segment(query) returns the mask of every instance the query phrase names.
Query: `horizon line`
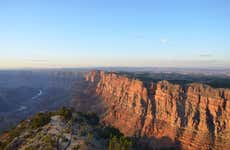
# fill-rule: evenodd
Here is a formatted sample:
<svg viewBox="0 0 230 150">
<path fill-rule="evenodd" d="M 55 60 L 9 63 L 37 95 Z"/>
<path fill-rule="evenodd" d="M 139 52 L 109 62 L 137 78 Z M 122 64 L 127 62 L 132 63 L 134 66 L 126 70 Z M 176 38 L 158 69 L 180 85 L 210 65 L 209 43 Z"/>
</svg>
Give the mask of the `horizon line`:
<svg viewBox="0 0 230 150">
<path fill-rule="evenodd" d="M 199 67 L 191 66 L 80 66 L 76 67 L 15 67 L 1 68 L 0 66 L 0 70 L 41 70 L 64 69 L 95 69 L 99 68 L 103 69 L 107 69 L 111 68 L 116 69 L 130 69 L 128 68 L 133 69 L 213 69 L 217 70 L 222 69 L 229 69 L 230 71 L 230 67 L 223 67 L 209 66 L 205 67 L 203 66 Z"/>
</svg>

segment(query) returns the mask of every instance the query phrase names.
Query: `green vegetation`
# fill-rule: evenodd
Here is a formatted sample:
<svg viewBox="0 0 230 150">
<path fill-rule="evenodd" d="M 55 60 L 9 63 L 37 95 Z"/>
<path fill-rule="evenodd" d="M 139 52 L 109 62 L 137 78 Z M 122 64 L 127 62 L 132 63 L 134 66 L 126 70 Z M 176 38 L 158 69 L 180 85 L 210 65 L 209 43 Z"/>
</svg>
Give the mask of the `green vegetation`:
<svg viewBox="0 0 230 150">
<path fill-rule="evenodd" d="M 45 113 L 38 113 L 33 119 L 32 117 L 31 123 L 32 124 L 30 124 L 32 129 L 36 129 L 45 125 L 46 124 L 50 122 L 50 116 Z"/>
<path fill-rule="evenodd" d="M 9 131 L 4 133 L 5 138 L 4 139 L 3 141 L 0 141 L 0 150 L 5 149 L 7 148 L 14 139 L 20 137 L 22 134 L 24 139 L 26 139 L 31 137 L 32 138 L 31 136 L 35 136 L 39 134 L 42 129 L 39 127 L 42 127 L 50 122 L 52 116 L 59 115 L 61 116 L 67 121 L 71 119 L 72 119 L 72 111 L 69 109 L 65 107 L 63 107 L 58 110 L 59 111 L 53 112 L 49 112 L 39 113 L 37 114 L 33 117 L 27 120 L 19 122 L 21 123 Z M 54 138 L 49 135 L 47 135 L 40 138 L 38 138 L 42 140 L 42 147 L 46 147 L 46 149 L 54 149 L 52 148 L 56 147 L 57 141 L 58 140 Z M 27 149 L 37 149 L 36 145 L 31 145 L 28 147 L 25 148 Z M 35 130 L 37 134 L 33 135 Z M 71 129 L 69 129 L 70 130 L 68 133 L 72 132 L 71 131 Z"/>
<path fill-rule="evenodd" d="M 100 137 L 105 139 L 109 139 L 111 136 L 122 137 L 123 137 L 123 135 L 118 129 L 111 127 L 107 126 L 105 127 L 99 128 L 97 132 L 99 136 Z"/>
<path fill-rule="evenodd" d="M 49 133 L 48 135 L 42 127 L 50 122 L 52 116 L 59 115 L 63 117 L 65 123 L 69 125 L 72 128 L 64 127 L 66 132 L 67 128 L 70 131 L 65 133 L 69 133 L 71 132 L 72 136 L 72 140 L 76 141 L 79 140 L 83 140 L 82 144 L 75 147 L 76 150 L 82 148 L 92 148 L 98 145 L 100 149 L 121 150 L 128 150 L 132 148 L 134 142 L 130 139 L 125 137 L 118 129 L 100 124 L 99 118 L 96 113 L 86 112 L 88 113 L 78 112 L 74 112 L 67 108 L 63 107 L 55 112 L 39 113 L 29 120 L 22 121 L 21 123 L 10 131 L 5 133 L 6 137 L 5 140 L 0 142 L 0 150 L 5 149 L 9 146 L 13 146 L 16 150 L 19 145 L 12 145 L 12 141 L 16 138 L 23 140 L 25 145 L 25 149 L 31 150 L 36 149 L 39 147 L 41 148 L 52 149 L 61 145 L 57 144 L 61 141 L 62 142 L 67 143 L 69 140 L 62 136 L 51 136 Z M 32 144 L 33 140 L 37 142 L 37 144 Z M 27 139 L 33 139 L 32 141 Z"/>
<path fill-rule="evenodd" d="M 188 85 L 186 84 L 195 83 L 201 83 L 209 85 L 213 87 L 214 88 L 230 88 L 230 79 L 228 76 L 220 75 L 214 75 L 196 74 L 190 74 L 172 73 L 154 73 L 141 71 L 139 72 L 134 72 L 136 73 L 130 72 L 118 72 L 119 75 L 122 75 L 130 78 L 137 79 L 141 80 L 142 81 L 146 84 L 151 82 L 155 82 L 156 83 L 163 80 L 166 80 L 173 84 Z"/>
<path fill-rule="evenodd" d="M 75 146 L 77 147 L 72 148 L 72 150 L 80 150 L 80 145 Z"/>
<path fill-rule="evenodd" d="M 85 113 L 81 112 L 77 112 L 76 117 L 75 115 L 75 120 L 73 120 L 80 123 L 84 123 L 84 122 L 91 125 L 98 125 L 99 123 L 99 118 L 96 113 L 89 112 Z"/>
<path fill-rule="evenodd" d="M 74 122 L 78 123 L 80 125 L 78 129 L 78 132 L 79 136 L 84 137 L 86 137 L 85 142 L 86 145 L 90 145 L 91 142 L 92 144 L 93 139 L 97 139 L 99 141 L 106 141 L 105 144 L 110 150 L 130 150 L 132 146 L 132 140 L 128 138 L 124 137 L 124 135 L 117 129 L 113 127 L 100 125 L 99 118 L 95 113 L 86 112 L 88 113 L 78 112 L 75 114 L 74 115 Z"/>
<path fill-rule="evenodd" d="M 30 147 L 26 147 L 25 150 L 36 150 L 38 149 L 34 146 L 28 146 Z"/>
<path fill-rule="evenodd" d="M 13 138 L 19 136 L 22 130 L 21 128 L 19 129 L 14 129 L 9 132 L 11 138 Z"/>
<path fill-rule="evenodd" d="M 45 147 L 50 147 L 52 150 L 55 146 L 56 148 L 56 143 L 55 139 L 53 139 L 51 135 L 47 135 L 45 136 L 44 136 L 42 140 L 43 140 L 44 144 L 47 146 Z"/>
<path fill-rule="evenodd" d="M 122 137 L 111 136 L 109 143 L 109 150 L 131 150 L 132 142 L 131 140 L 122 136 Z"/>
<path fill-rule="evenodd" d="M 5 147 L 10 143 L 6 141 L 2 142 L 0 140 L 0 150 L 4 150 L 5 148 Z"/>
<path fill-rule="evenodd" d="M 26 131 L 29 132 L 34 129 L 36 129 L 43 126 L 48 123 L 50 122 L 50 115 L 47 114 L 49 113 L 39 113 L 29 121 L 21 121 L 19 125 L 13 128 L 10 131 L 3 133 L 7 135 L 8 139 L 4 141 L 0 142 L 0 150 L 5 148 L 10 142 L 11 141 L 15 138 L 19 136 Z"/>
<path fill-rule="evenodd" d="M 60 108 L 55 114 L 57 115 L 60 115 L 64 117 L 65 120 L 70 120 L 72 117 L 72 111 L 69 109 L 65 107 Z"/>
</svg>

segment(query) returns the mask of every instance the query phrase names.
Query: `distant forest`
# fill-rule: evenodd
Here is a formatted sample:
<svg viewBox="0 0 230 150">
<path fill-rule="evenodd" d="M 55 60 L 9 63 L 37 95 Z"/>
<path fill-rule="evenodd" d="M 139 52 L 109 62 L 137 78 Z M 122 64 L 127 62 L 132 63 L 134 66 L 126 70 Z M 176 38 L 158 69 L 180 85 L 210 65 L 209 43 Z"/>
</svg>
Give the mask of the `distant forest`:
<svg viewBox="0 0 230 150">
<path fill-rule="evenodd" d="M 157 83 L 158 81 L 165 80 L 169 81 L 170 83 L 184 85 L 191 83 L 197 82 L 198 83 L 203 83 L 211 86 L 215 88 L 230 88 L 230 77 L 226 76 L 218 75 L 220 76 L 215 75 L 211 75 L 195 74 L 188 74 L 170 73 L 158 73 L 140 72 L 135 73 L 133 72 L 116 72 L 119 74 L 124 75 L 131 78 L 135 78 L 140 80 L 147 84 L 150 82 L 154 82 Z"/>
</svg>

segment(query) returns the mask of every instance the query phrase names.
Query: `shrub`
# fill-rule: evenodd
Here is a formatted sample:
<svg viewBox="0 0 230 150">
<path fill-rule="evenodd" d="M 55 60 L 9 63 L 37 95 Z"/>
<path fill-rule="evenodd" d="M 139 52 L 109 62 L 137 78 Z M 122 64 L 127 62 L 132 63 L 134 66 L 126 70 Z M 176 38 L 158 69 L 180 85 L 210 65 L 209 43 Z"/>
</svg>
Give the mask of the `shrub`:
<svg viewBox="0 0 230 150">
<path fill-rule="evenodd" d="M 113 136 L 111 136 L 109 143 L 109 150 L 131 150 L 132 143 L 130 139 L 123 137 L 124 136 L 117 138 L 119 137 Z"/>
<path fill-rule="evenodd" d="M 30 124 L 32 129 L 36 129 L 43 126 L 48 123 L 50 122 L 50 116 L 47 114 L 43 113 L 39 113 L 31 120 L 31 124 Z"/>
<path fill-rule="evenodd" d="M 57 115 L 59 115 L 63 116 L 65 120 L 70 120 L 72 117 L 72 111 L 69 109 L 65 107 L 60 108 L 57 112 Z"/>
<path fill-rule="evenodd" d="M 75 146 L 77 147 L 72 148 L 72 150 L 80 150 L 80 145 Z"/>
<path fill-rule="evenodd" d="M 108 139 L 112 136 L 121 137 L 124 135 L 117 129 L 112 127 L 105 127 L 101 129 L 98 133 L 101 138 Z"/>
<path fill-rule="evenodd" d="M 56 146 L 56 142 L 55 139 L 53 139 L 51 135 L 46 135 L 46 136 L 42 138 L 44 139 L 42 139 L 44 143 L 47 150 L 48 150 L 48 147 L 52 149 L 52 147 L 55 147 Z"/>
<path fill-rule="evenodd" d="M 30 147 L 26 147 L 25 150 L 37 150 L 37 147 L 35 146 L 28 146 Z"/>
<path fill-rule="evenodd" d="M 82 136 L 86 136 L 89 131 L 89 128 L 87 124 L 82 124 L 79 129 L 79 135 Z"/>
<path fill-rule="evenodd" d="M 75 120 L 76 121 L 80 123 L 85 122 L 88 124 L 92 125 L 96 125 L 99 124 L 99 118 L 96 113 L 88 112 L 89 113 L 78 112 L 76 117 Z"/>
<path fill-rule="evenodd" d="M 14 138 L 20 135 L 20 131 L 16 129 L 12 129 L 9 133 L 11 138 Z"/>
<path fill-rule="evenodd" d="M 6 142 L 1 142 L 0 140 L 0 150 L 4 150 L 5 148 L 8 144 L 8 142 L 4 141 Z"/>
<path fill-rule="evenodd" d="M 89 145 L 90 141 L 91 142 L 93 138 L 93 134 L 91 133 L 87 133 L 87 136 L 85 141 L 86 145 Z"/>
</svg>

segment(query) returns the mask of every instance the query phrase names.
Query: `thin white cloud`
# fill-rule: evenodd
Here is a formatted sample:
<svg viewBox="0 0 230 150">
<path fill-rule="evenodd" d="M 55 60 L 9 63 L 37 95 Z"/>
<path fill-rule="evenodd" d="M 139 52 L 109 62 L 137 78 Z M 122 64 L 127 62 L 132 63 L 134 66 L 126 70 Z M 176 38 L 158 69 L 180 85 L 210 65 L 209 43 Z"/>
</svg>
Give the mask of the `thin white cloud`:
<svg viewBox="0 0 230 150">
<path fill-rule="evenodd" d="M 166 38 L 161 38 L 160 41 L 161 44 L 167 44 L 168 43 L 168 39 Z"/>
<path fill-rule="evenodd" d="M 44 59 L 32 59 L 29 61 L 34 62 L 48 62 L 48 60 Z"/>
<path fill-rule="evenodd" d="M 212 55 L 210 54 L 201 54 L 200 57 L 212 57 Z"/>
</svg>

